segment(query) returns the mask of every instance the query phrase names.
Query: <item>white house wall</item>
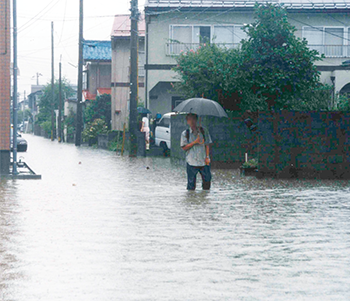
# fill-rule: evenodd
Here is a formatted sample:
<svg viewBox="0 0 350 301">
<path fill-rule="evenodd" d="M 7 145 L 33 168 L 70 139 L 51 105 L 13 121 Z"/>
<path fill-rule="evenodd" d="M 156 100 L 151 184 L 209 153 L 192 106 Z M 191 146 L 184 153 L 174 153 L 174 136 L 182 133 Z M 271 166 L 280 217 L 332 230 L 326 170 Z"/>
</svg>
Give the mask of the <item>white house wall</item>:
<svg viewBox="0 0 350 301">
<path fill-rule="evenodd" d="M 147 88 L 150 107 L 152 107 L 152 101 L 149 97 L 150 91 L 160 82 L 168 81 L 173 82 L 177 80 L 175 78 L 176 74 L 169 67 L 176 65 L 176 58 L 171 56 L 167 55 L 167 43 L 169 42 L 171 25 L 231 25 L 248 24 L 254 21 L 252 12 L 243 12 L 245 11 L 223 13 L 217 12 L 207 12 L 202 13 L 196 12 L 179 12 L 166 14 L 162 14 L 148 17 L 148 80 Z M 298 30 L 294 33 L 298 37 L 303 38 L 303 27 L 308 26 L 345 27 L 345 32 L 350 29 L 350 19 L 347 13 L 316 13 L 311 11 L 306 13 L 289 13 L 289 22 Z M 336 71 L 336 91 L 339 91 L 345 84 L 350 82 L 349 72 Z M 343 61 L 349 60 L 350 52 L 347 58 L 334 58 L 328 57 L 323 60 L 316 63 L 319 66 L 340 66 Z M 322 81 L 331 85 L 330 77 L 333 73 L 325 70 L 321 75 Z M 350 41 L 344 38 L 344 43 L 350 45 Z M 168 65 L 162 71 L 160 65 Z M 169 103 L 165 106 L 169 107 Z"/>
<path fill-rule="evenodd" d="M 112 98 L 111 106 L 112 120 L 112 129 L 122 131 L 125 122 L 128 128 L 129 109 L 130 89 L 129 85 L 130 83 L 130 39 L 114 39 L 112 42 L 112 86 L 111 90 Z M 139 87 L 139 97 L 141 101 L 144 101 L 145 94 L 144 87 Z M 144 42 L 141 41 L 139 47 L 141 51 L 144 49 Z M 141 76 L 140 80 L 141 86 L 144 80 Z"/>
</svg>

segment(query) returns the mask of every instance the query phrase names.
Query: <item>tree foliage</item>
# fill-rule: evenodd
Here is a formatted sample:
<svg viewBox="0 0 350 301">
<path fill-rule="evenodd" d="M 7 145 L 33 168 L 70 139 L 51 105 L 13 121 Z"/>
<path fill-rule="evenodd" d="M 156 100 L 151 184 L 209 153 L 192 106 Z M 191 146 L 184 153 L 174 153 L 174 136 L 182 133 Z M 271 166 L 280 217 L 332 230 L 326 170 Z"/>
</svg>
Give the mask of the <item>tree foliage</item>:
<svg viewBox="0 0 350 301">
<path fill-rule="evenodd" d="M 239 49 L 229 49 L 212 44 L 203 44 L 197 51 L 191 50 L 180 55 L 177 60 L 178 64 L 174 69 L 180 76 L 180 82 L 176 85 L 176 89 L 188 97 L 199 97 L 204 96 L 210 99 L 215 100 L 222 104 L 225 108 L 233 110 L 238 108 L 237 103 L 240 98 L 240 94 L 235 82 L 237 75 L 237 71 L 240 64 L 241 55 Z"/>
<path fill-rule="evenodd" d="M 84 119 L 85 123 L 91 123 L 96 119 L 100 119 L 104 120 L 110 130 L 111 120 L 111 95 L 107 94 L 102 94 L 104 95 L 97 96 L 95 100 L 90 101 L 90 102 L 87 106 L 84 112 Z"/>
<path fill-rule="evenodd" d="M 18 112 L 18 123 L 20 124 L 25 121 L 29 121 L 32 120 L 33 117 L 31 113 L 30 109 L 25 109 L 24 111 L 20 110 Z"/>
<path fill-rule="evenodd" d="M 46 84 L 43 89 L 43 94 L 40 99 L 39 104 L 39 113 L 37 117 L 37 123 L 41 124 L 46 121 L 51 121 L 51 110 L 57 110 L 59 101 L 59 83 L 57 79 L 54 84 L 54 88 L 55 96 L 53 103 L 52 100 L 52 89 L 51 84 Z M 66 98 L 73 96 L 74 92 L 68 80 L 64 78 L 62 81 L 62 96 L 63 100 Z"/>
<path fill-rule="evenodd" d="M 241 49 L 231 49 L 213 44 L 203 44 L 197 51 L 191 50 L 181 54 L 177 59 L 178 65 L 173 69 L 177 72 L 180 82 L 176 88 L 183 93 L 185 97 L 198 97 L 203 95 L 208 98 L 218 101 L 228 110 L 249 110 L 254 111 L 272 109 L 292 109 L 296 110 L 313 109 L 326 109 L 329 102 L 329 87 L 321 84 L 319 80 L 319 73 L 314 63 L 322 58 L 317 51 L 308 49 L 306 40 L 298 39 L 294 34 L 296 30 L 288 21 L 286 10 L 275 4 L 256 4 L 253 24 L 247 25 L 244 29 L 247 34 L 248 39 L 242 41 Z"/>
<path fill-rule="evenodd" d="M 95 139 L 97 138 L 99 134 L 104 134 L 108 133 L 108 128 L 105 121 L 102 119 L 99 118 L 95 119 L 91 122 L 88 123 L 86 127 L 82 133 L 82 137 L 85 142 L 87 142 L 91 139 Z"/>
</svg>

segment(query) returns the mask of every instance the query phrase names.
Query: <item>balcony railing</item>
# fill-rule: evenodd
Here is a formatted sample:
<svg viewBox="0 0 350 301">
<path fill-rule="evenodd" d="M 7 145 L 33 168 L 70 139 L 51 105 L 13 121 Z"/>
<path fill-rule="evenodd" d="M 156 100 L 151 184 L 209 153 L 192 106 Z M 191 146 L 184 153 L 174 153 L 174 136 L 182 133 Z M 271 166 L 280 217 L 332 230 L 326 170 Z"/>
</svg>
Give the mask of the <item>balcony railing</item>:
<svg viewBox="0 0 350 301">
<path fill-rule="evenodd" d="M 327 58 L 345 58 L 350 57 L 350 45 L 307 45 L 311 49 L 317 50 L 320 54 L 324 54 Z M 197 51 L 200 46 L 201 48 L 201 43 L 167 43 L 166 48 L 166 54 L 169 56 L 175 56 L 181 54 L 182 52 Z M 225 44 L 217 43 L 216 44 L 223 47 L 232 48 L 237 48 L 241 45 L 238 43 L 229 43 Z"/>
<path fill-rule="evenodd" d="M 166 48 L 167 46 L 166 52 L 168 56 L 180 55 L 183 52 L 196 51 L 204 44 L 196 43 L 167 43 Z M 241 45 L 238 43 L 235 44 L 231 43 L 224 44 L 220 43 L 216 43 L 216 45 L 229 48 L 237 48 Z"/>
<path fill-rule="evenodd" d="M 315 50 L 317 50 L 320 54 L 324 54 L 326 57 L 331 58 L 339 58 L 350 57 L 350 45 L 308 45 L 309 48 Z"/>
</svg>

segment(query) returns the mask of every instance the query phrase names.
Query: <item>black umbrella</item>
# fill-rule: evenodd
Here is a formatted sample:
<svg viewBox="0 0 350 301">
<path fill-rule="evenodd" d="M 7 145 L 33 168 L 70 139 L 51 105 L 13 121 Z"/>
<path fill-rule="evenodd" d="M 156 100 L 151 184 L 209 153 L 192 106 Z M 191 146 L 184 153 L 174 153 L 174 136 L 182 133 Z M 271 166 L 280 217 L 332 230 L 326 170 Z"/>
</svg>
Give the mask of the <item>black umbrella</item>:
<svg viewBox="0 0 350 301">
<path fill-rule="evenodd" d="M 151 114 L 151 111 L 146 108 L 142 107 L 137 107 L 137 110 L 139 114 Z"/>
<path fill-rule="evenodd" d="M 208 116 L 221 117 L 228 118 L 227 114 L 220 104 L 212 100 L 207 99 L 203 98 L 193 98 L 185 101 L 184 101 L 174 108 L 175 113 L 176 112 L 189 113 L 195 114 L 199 116 Z"/>
</svg>

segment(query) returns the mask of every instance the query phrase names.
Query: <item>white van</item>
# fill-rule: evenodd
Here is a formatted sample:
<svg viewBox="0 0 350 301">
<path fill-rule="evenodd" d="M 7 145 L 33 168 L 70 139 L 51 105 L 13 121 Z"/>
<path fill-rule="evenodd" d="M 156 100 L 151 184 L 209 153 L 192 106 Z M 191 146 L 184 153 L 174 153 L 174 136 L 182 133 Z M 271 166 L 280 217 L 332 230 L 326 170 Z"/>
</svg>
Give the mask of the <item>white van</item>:
<svg viewBox="0 0 350 301">
<path fill-rule="evenodd" d="M 173 112 L 169 113 L 167 113 L 163 115 L 156 127 L 155 132 L 155 145 L 158 146 L 162 147 L 164 150 L 171 149 L 171 124 L 170 120 L 171 116 L 177 114 Z"/>
</svg>

